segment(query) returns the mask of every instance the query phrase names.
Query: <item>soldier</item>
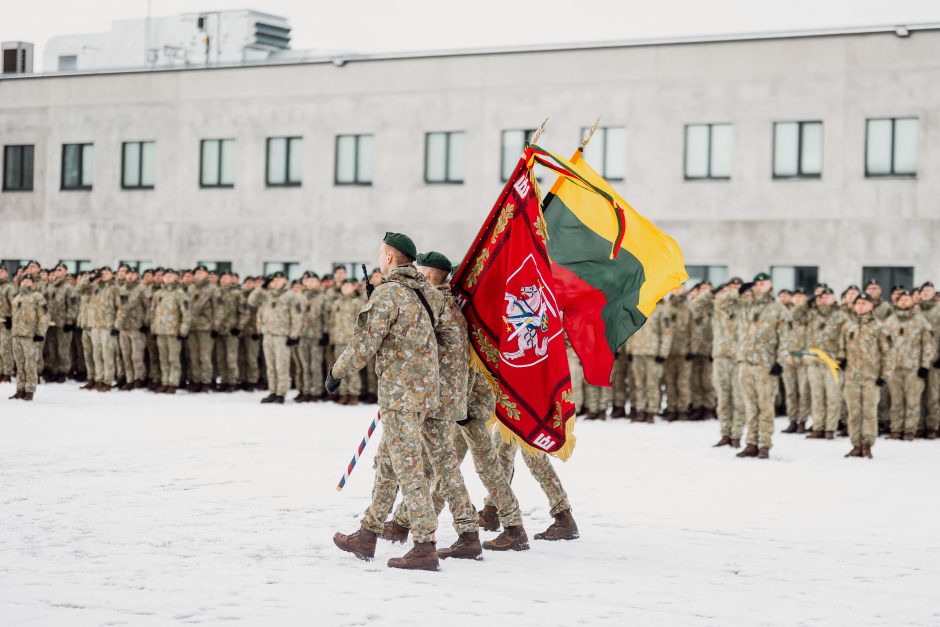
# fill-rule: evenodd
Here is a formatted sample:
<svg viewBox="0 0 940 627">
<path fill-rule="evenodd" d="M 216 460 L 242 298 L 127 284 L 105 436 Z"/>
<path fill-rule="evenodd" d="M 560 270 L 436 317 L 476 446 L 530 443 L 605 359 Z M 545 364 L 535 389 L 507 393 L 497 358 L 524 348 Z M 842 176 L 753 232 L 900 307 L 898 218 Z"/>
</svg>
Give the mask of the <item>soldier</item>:
<svg viewBox="0 0 940 627">
<path fill-rule="evenodd" d="M 14 371 L 14 363 L 12 333 L 12 301 L 16 294 L 16 288 L 10 280 L 7 269 L 0 264 L 0 382 L 11 382 Z"/>
<path fill-rule="evenodd" d="M 302 303 L 294 293 L 286 289 L 288 280 L 282 272 L 275 272 L 269 279 L 268 289 L 256 288 L 249 297 L 248 303 L 258 308 L 257 319 L 258 328 L 263 338 L 262 345 L 266 366 L 269 395 L 260 402 L 267 404 L 272 403 L 283 404 L 290 386 L 290 348 L 298 344 L 302 323 Z"/>
<path fill-rule="evenodd" d="M 155 337 L 160 361 L 161 385 L 155 391 L 159 393 L 175 394 L 180 384 L 182 372 L 181 353 L 182 345 L 190 331 L 191 320 L 189 299 L 186 291 L 177 283 L 178 275 L 175 270 L 167 269 L 163 274 L 163 288 L 154 291 L 151 301 L 149 317 L 150 327 Z"/>
<path fill-rule="evenodd" d="M 712 326 L 712 377 L 717 403 L 716 411 L 719 421 L 721 437 L 715 447 L 728 446 L 739 448 L 744 426 L 744 415 L 740 391 L 735 389 L 737 363 L 735 357 L 739 321 L 742 316 L 740 308 L 739 290 L 742 284 L 741 279 L 736 277 L 717 289 L 713 307 Z"/>
<path fill-rule="evenodd" d="M 687 298 L 681 288 L 677 288 L 672 291 L 665 307 L 672 327 L 672 340 L 669 354 L 664 365 L 663 373 L 666 389 L 666 404 L 665 417 L 668 421 L 689 419 L 691 374 L 691 366 L 694 356 L 691 352 L 690 338 L 691 312 L 688 305 Z"/>
<path fill-rule="evenodd" d="M 587 413 L 585 417 L 588 420 L 605 420 L 607 415 L 607 410 L 611 402 L 611 391 L 610 387 L 592 385 L 585 380 L 583 384 L 583 391 L 584 407 Z"/>
<path fill-rule="evenodd" d="M 12 325 L 11 329 L 13 349 L 16 371 L 17 392 L 10 398 L 32 401 L 38 382 L 38 365 L 46 332 L 50 323 L 50 319 L 45 297 L 35 288 L 32 276 L 27 275 L 22 278 L 18 292 L 12 301 Z"/>
<path fill-rule="evenodd" d="M 832 376 L 829 366 L 821 359 L 814 357 L 805 357 L 800 360 L 805 363 L 810 393 L 811 413 L 813 418 L 812 431 L 807 437 L 811 439 L 833 439 L 840 419 L 843 400 L 840 385 Z M 816 298 L 815 308 L 808 312 L 806 320 L 805 343 L 798 350 L 809 348 L 817 348 L 833 358 L 840 352 L 839 344 L 842 328 L 848 319 L 843 310 L 836 305 L 834 293 L 830 288 L 824 288 Z"/>
<path fill-rule="evenodd" d="M 121 347 L 120 354 L 123 360 L 126 382 L 119 388 L 126 391 L 144 387 L 147 374 L 145 359 L 146 338 L 145 333 L 149 304 L 147 288 L 139 282 L 139 274 L 134 270 L 128 270 L 125 275 L 125 279 L 119 294 L 120 303 L 116 314 L 115 325 L 119 331 L 118 342 Z"/>
<path fill-rule="evenodd" d="M 219 300 L 219 291 L 217 286 L 208 281 L 208 272 L 204 266 L 199 266 L 194 270 L 192 283 L 188 288 L 192 323 L 186 343 L 190 369 L 192 376 L 190 391 L 200 393 L 208 392 L 211 385 L 214 385 L 213 358 L 214 341 L 219 335 L 215 323 L 218 316 Z"/>
<path fill-rule="evenodd" d="M 892 369 L 890 339 L 882 324 L 873 314 L 875 298 L 868 291 L 857 298 L 854 305 L 856 315 L 843 326 L 840 341 L 840 362 L 845 375 L 844 391 L 848 410 L 848 431 L 854 448 L 844 457 L 862 457 L 873 458 L 871 449 L 877 437 L 877 412 L 879 400 L 879 392 L 886 384 Z"/>
<path fill-rule="evenodd" d="M 229 272 L 225 272 L 219 278 L 219 295 L 217 315 L 214 326 L 217 331 L 222 349 L 221 359 L 217 364 L 221 377 L 221 384 L 220 391 L 227 392 L 234 392 L 239 382 L 239 349 L 241 329 L 245 322 L 244 318 L 248 315 L 247 307 L 238 276 Z"/>
<path fill-rule="evenodd" d="M 302 324 L 299 344 L 297 348 L 301 369 L 301 379 L 300 392 L 294 400 L 298 402 L 314 402 L 322 399 L 324 375 L 323 370 L 323 347 L 319 344 L 323 334 L 324 300 L 319 278 L 315 273 L 309 272 L 303 276 L 302 282 L 304 290 L 302 294 L 303 299 Z"/>
<path fill-rule="evenodd" d="M 711 283 L 707 280 L 702 282 L 696 287 L 689 303 L 691 322 L 690 352 L 692 356 L 690 379 L 691 419 L 698 420 L 715 417 L 715 392 L 712 380 L 712 359 L 711 355 L 713 338 L 712 320 L 714 304 L 714 297 Z"/>
<path fill-rule="evenodd" d="M 661 384 L 663 363 L 670 352 L 673 335 L 673 328 L 671 317 L 661 300 L 645 324 L 627 341 L 628 352 L 632 355 L 631 380 L 636 388 L 637 406 L 630 421 L 654 423 L 654 415 L 659 414 L 661 406 Z"/>
<path fill-rule="evenodd" d="M 891 304 L 881 299 L 882 291 L 882 287 L 875 279 L 871 279 L 866 286 L 865 292 L 871 296 L 874 307 L 874 315 L 878 320 L 883 321 L 892 314 L 893 309 Z"/>
<path fill-rule="evenodd" d="M 932 333 L 933 349 L 937 357 L 929 372 L 925 387 L 924 402 L 924 412 L 925 434 L 928 439 L 936 439 L 940 428 L 940 307 L 937 303 L 937 295 L 933 283 L 925 282 L 921 287 L 921 299 L 918 305 L 921 313 L 931 325 Z M 2 285 L 0 285 L 0 302 L 2 302 Z"/>
<path fill-rule="evenodd" d="M 260 383 L 261 373 L 260 365 L 261 343 L 261 336 L 257 326 L 257 306 L 252 304 L 248 299 L 250 295 L 262 282 L 256 277 L 246 277 L 241 287 L 245 301 L 246 315 L 242 322 L 240 337 L 241 341 L 241 355 L 242 365 L 241 370 L 244 381 L 242 389 L 247 391 L 265 389 Z"/>
<path fill-rule="evenodd" d="M 930 368 L 936 357 L 931 325 L 913 306 L 913 299 L 909 290 L 901 290 L 898 294 L 895 313 L 884 323 L 885 329 L 891 339 L 893 354 L 889 383 L 890 401 L 890 425 L 891 439 L 913 440 L 920 424 L 921 412 L 921 399 Z"/>
<path fill-rule="evenodd" d="M 93 390 L 97 384 L 92 344 L 91 307 L 90 307 L 92 292 L 91 282 L 96 274 L 91 272 L 86 272 L 79 275 L 79 279 L 76 289 L 79 296 L 79 308 L 76 322 L 81 334 L 82 352 L 87 381 L 80 389 Z"/>
<path fill-rule="evenodd" d="M 330 305 L 330 311 L 328 318 L 330 322 L 329 331 L 335 355 L 341 355 L 354 334 L 358 313 L 362 308 L 363 302 L 356 292 L 356 282 L 352 279 L 345 279 L 340 288 L 340 296 L 333 299 Z M 339 390 L 339 397 L 337 403 L 345 405 L 354 405 L 358 404 L 361 391 L 361 378 L 356 376 L 350 376 L 344 378 Z"/>
<path fill-rule="evenodd" d="M 787 333 L 789 316 L 784 308 L 773 297 L 770 276 L 765 273 L 758 273 L 754 278 L 752 289 L 754 293 L 753 301 L 744 308 L 743 327 L 737 350 L 741 364 L 738 382 L 746 408 L 747 446 L 737 456 L 767 459 L 771 448 L 775 414 L 774 401 L 779 377 L 782 372 L 781 364 L 787 355 Z"/>
<path fill-rule="evenodd" d="M 84 290 L 90 292 L 88 318 L 87 322 L 90 326 L 92 356 L 94 363 L 95 382 L 91 389 L 101 392 L 109 392 L 115 379 L 116 338 L 119 332 L 115 327 L 115 320 L 119 302 L 118 289 L 113 280 L 114 276 L 110 268 L 104 267 L 92 278 L 79 286 L 79 291 Z"/>
<path fill-rule="evenodd" d="M 51 380 L 61 383 L 65 381 L 72 368 L 72 338 L 78 307 L 78 300 L 76 292 L 68 280 L 68 272 L 64 265 L 59 264 L 50 276 L 50 281 L 46 294 L 51 323 L 47 334 L 45 347 L 47 356 L 46 363 Z"/>
<path fill-rule="evenodd" d="M 807 374 L 809 362 L 800 356 L 789 354 L 783 364 L 783 379 L 786 402 L 786 410 L 790 423 L 782 433 L 806 433 L 806 421 L 810 412 L 810 387 Z M 808 299 L 804 289 L 800 287 L 791 294 L 790 306 L 786 306 L 790 315 L 788 350 L 793 351 L 801 351 L 807 349 L 807 327 L 809 315 Z"/>
<path fill-rule="evenodd" d="M 154 391 L 161 386 L 160 362 L 156 339 L 149 326 L 149 315 L 153 294 L 163 285 L 163 268 L 145 270 L 141 276 L 142 290 L 141 298 L 145 305 L 148 315 L 144 325 L 141 329 L 144 335 L 146 343 L 147 373 L 146 379 L 150 390 Z"/>
</svg>

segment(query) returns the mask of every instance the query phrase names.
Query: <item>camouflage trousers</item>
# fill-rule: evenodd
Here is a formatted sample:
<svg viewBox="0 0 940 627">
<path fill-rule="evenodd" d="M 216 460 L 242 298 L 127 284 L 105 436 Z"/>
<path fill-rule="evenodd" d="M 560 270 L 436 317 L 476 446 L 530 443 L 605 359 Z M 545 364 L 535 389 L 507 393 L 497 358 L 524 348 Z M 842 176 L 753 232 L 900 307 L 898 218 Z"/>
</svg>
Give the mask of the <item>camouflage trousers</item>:
<svg viewBox="0 0 940 627">
<path fill-rule="evenodd" d="M 712 381 L 712 363 L 711 358 L 706 356 L 696 355 L 691 362 L 690 383 L 690 402 L 692 407 L 712 409 L 716 406 L 715 390 Z"/>
<path fill-rule="evenodd" d="M 168 335 L 156 335 L 156 341 L 160 364 L 161 382 L 163 386 L 167 386 L 175 388 L 179 386 L 182 373 L 181 355 L 182 343 L 176 336 Z"/>
<path fill-rule="evenodd" d="M 848 411 L 848 429 L 851 442 L 854 446 L 866 445 L 873 446 L 877 438 L 878 426 L 878 407 L 882 390 L 876 386 L 874 380 L 856 380 L 846 380 L 843 390 Z"/>
<path fill-rule="evenodd" d="M 890 429 L 892 433 L 915 434 L 920 424 L 921 410 L 921 399 L 924 388 L 924 380 L 918 377 L 916 369 L 907 369 L 897 368 L 893 372 L 888 382 L 888 388 L 890 396 Z"/>
<path fill-rule="evenodd" d="M 346 396 L 359 397 L 362 389 L 362 380 L 358 371 L 345 377 L 341 381 L 337 394 L 340 396 Z M 333 348 L 333 353 L 337 358 L 342 355 L 346 348 L 346 344 L 336 344 Z"/>
<path fill-rule="evenodd" d="M 161 382 L 160 363 L 159 353 L 157 347 L 156 336 L 150 333 L 146 333 L 146 340 L 147 367 L 149 379 L 154 382 Z"/>
<path fill-rule="evenodd" d="M 925 427 L 927 431 L 937 432 L 940 427 L 940 368 L 931 368 L 929 372 L 927 383 L 925 387 L 924 403 Z"/>
<path fill-rule="evenodd" d="M 584 408 L 590 412 L 606 412 L 610 405 L 611 397 L 611 389 L 607 387 L 596 386 L 584 382 Z"/>
<path fill-rule="evenodd" d="M 115 378 L 115 370 L 116 346 L 115 339 L 111 334 L 111 328 L 93 328 L 85 331 L 91 336 L 92 355 L 94 364 L 95 380 L 101 383 L 112 384 Z"/>
<path fill-rule="evenodd" d="M 716 412 L 719 420 L 720 434 L 735 439 L 741 439 L 744 428 L 744 413 L 740 390 L 737 383 L 737 365 L 731 357 L 715 357 L 712 363 L 712 375 L 713 385 L 716 392 Z"/>
<path fill-rule="evenodd" d="M 584 383 L 582 366 L 577 356 L 572 347 L 567 346 L 567 355 L 569 366 L 573 396 L 573 401 L 576 408 L 576 412 L 581 413 L 584 409 L 584 396 L 583 391 Z"/>
<path fill-rule="evenodd" d="M 72 361 L 71 345 L 73 332 L 69 331 L 67 332 L 59 327 L 49 327 L 46 334 L 46 340 L 44 350 L 46 357 L 46 367 L 55 374 L 67 374 L 71 371 Z"/>
<path fill-rule="evenodd" d="M 769 369 L 762 365 L 756 365 L 743 363 L 739 365 L 738 381 L 744 404 L 747 433 L 747 444 L 757 446 L 761 448 L 771 448 L 774 428 L 775 408 L 775 399 L 778 383 L 778 378 L 769 374 Z"/>
<path fill-rule="evenodd" d="M 119 337 L 119 342 L 121 349 L 121 354 L 123 361 L 126 380 L 129 382 L 135 382 L 143 381 L 147 376 L 147 372 L 145 362 L 145 355 L 146 339 L 143 333 L 138 330 L 121 330 Z"/>
<path fill-rule="evenodd" d="M 323 367 L 323 348 L 319 344 L 319 338 L 301 338 L 297 347 L 298 360 L 301 366 L 301 383 L 300 388 L 302 393 L 311 394 L 315 396 L 323 395 L 325 375 Z"/>
<path fill-rule="evenodd" d="M 213 382 L 213 361 L 214 339 L 209 331 L 190 331 L 186 341 L 189 365 L 192 376 L 192 382 L 200 384 L 207 385 Z"/>
<path fill-rule="evenodd" d="M 362 527 L 376 533 L 384 531 L 384 523 L 391 513 L 399 486 L 402 493 L 402 506 L 406 512 L 413 540 L 418 543 L 434 542 L 437 525 L 437 517 L 433 508 L 425 462 L 424 432 L 426 419 L 422 413 L 392 411 L 382 409 L 381 414 L 383 431 L 375 457 L 375 478 L 372 495 L 372 500 L 361 521 Z"/>
<path fill-rule="evenodd" d="M 654 356 L 636 355 L 631 363 L 631 377 L 636 389 L 637 410 L 651 414 L 659 414 L 661 409 L 661 392 L 662 364 L 656 362 Z"/>
<path fill-rule="evenodd" d="M 792 357 L 793 363 L 784 363 L 782 376 L 785 392 L 785 400 L 788 418 L 792 421 L 801 424 L 805 424 L 810 413 L 811 397 L 808 370 L 811 364 Z"/>
<path fill-rule="evenodd" d="M 86 328 L 82 330 L 81 336 L 82 348 L 84 363 L 88 381 L 97 381 L 95 368 L 92 338 L 93 333 L 92 329 Z"/>
<path fill-rule="evenodd" d="M 666 389 L 666 411 L 688 412 L 691 404 L 691 380 L 692 362 L 682 355 L 667 356 L 663 371 Z"/>
<path fill-rule="evenodd" d="M 254 385 L 258 383 L 260 379 L 260 366 L 261 340 L 250 336 L 242 336 L 242 347 L 241 356 L 243 363 L 241 371 L 245 382 Z"/>
<path fill-rule="evenodd" d="M 0 374 L 5 375 L 12 376 L 14 372 L 13 337 L 10 330 L 6 329 L 4 325 L 0 322 Z"/>
<path fill-rule="evenodd" d="M 614 408 L 624 408 L 628 400 L 627 393 L 627 386 L 628 366 L 627 355 L 620 350 L 616 354 L 611 372 L 611 387 L 612 403 Z"/>
<path fill-rule="evenodd" d="M 814 431 L 836 431 L 841 417 L 843 398 L 841 387 L 833 378 L 829 367 L 819 359 L 813 359 L 805 365 L 810 392 L 813 423 L 812 427 Z"/>
<path fill-rule="evenodd" d="M 217 370 L 221 376 L 221 383 L 228 385 L 236 385 L 239 381 L 239 337 L 226 332 L 218 338 L 218 343 L 221 347 L 221 353 L 217 362 Z"/>
<path fill-rule="evenodd" d="M 290 387 L 290 367 L 291 347 L 287 346 L 287 337 L 267 334 L 263 336 L 263 347 L 266 367 L 267 383 L 269 392 L 278 396 L 286 396 Z"/>
<path fill-rule="evenodd" d="M 35 392 L 38 381 L 38 370 L 43 343 L 34 341 L 32 337 L 13 336 L 12 341 L 12 346 L 15 365 L 17 390 L 31 393 Z"/>
<path fill-rule="evenodd" d="M 548 455 L 542 452 L 522 449 L 523 460 L 547 497 L 552 517 L 571 508 L 567 495 L 549 459 Z M 510 484 L 514 475 L 514 464 L 516 451 L 520 448 L 518 443 L 514 440 L 506 442 L 498 431 L 494 431 L 491 435 L 501 469 Z M 492 495 L 487 495 L 484 505 L 499 507 Z"/>
</svg>

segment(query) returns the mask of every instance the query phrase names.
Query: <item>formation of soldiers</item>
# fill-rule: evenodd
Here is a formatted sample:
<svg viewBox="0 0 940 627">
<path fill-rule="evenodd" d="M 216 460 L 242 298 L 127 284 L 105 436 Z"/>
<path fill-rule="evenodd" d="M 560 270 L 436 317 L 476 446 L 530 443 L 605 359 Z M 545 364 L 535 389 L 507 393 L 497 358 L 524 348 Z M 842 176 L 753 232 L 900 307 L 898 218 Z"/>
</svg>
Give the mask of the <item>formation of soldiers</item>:
<svg viewBox="0 0 940 627">
<path fill-rule="evenodd" d="M 870 457 L 878 433 L 897 440 L 936 439 L 940 428 L 940 301 L 931 281 L 913 289 L 895 285 L 888 300 L 882 299 L 882 287 L 873 280 L 863 290 L 851 285 L 837 297 L 830 286 L 820 282 L 811 295 L 800 289 L 774 294 L 769 275 L 760 272 L 750 283 L 736 278 L 716 287 L 705 281 L 690 290 L 674 290 L 616 356 L 610 389 L 584 384 L 575 354 L 568 349 L 577 405 L 588 420 L 629 417 L 633 422 L 653 422 L 656 415 L 668 421 L 718 418 L 721 438 L 715 446 L 739 448 L 744 437 L 746 446 L 737 456 L 769 458 L 776 415 L 786 415 L 790 421 L 783 433 L 805 434 L 809 439 L 828 439 L 848 435 L 853 447 L 846 457 Z M 838 382 L 831 366 L 838 367 Z"/>
</svg>

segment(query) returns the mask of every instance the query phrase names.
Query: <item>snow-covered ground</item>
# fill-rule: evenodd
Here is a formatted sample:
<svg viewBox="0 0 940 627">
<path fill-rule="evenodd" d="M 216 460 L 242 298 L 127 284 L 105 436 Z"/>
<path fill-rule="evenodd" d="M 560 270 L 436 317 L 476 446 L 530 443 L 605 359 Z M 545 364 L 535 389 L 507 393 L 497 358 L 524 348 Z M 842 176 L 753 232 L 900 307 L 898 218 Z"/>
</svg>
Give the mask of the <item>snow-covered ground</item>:
<svg viewBox="0 0 940 627">
<path fill-rule="evenodd" d="M 878 442 L 874 460 L 844 459 L 848 441 L 813 441 L 777 433 L 771 461 L 737 460 L 730 449 L 711 449 L 718 435 L 716 422 L 637 425 L 622 421 L 579 423 L 577 449 L 570 463 L 556 465 L 572 500 L 582 539 L 556 544 L 533 541 L 528 553 L 486 554 L 483 562 L 446 561 L 439 573 L 388 570 L 384 563 L 405 548 L 380 542 L 375 562 L 362 562 L 333 547 L 334 531 L 353 532 L 371 491 L 371 445 L 342 495 L 334 485 L 376 410 L 318 404 L 261 406 L 259 394 L 157 396 L 143 392 L 102 394 L 80 391 L 75 384 L 41 386 L 33 403 L 6 400 L 14 386 L 2 384 L 0 406 L 0 625 L 150 625 L 235 622 L 248 625 L 727 625 L 940 624 L 940 442 Z M 515 484 L 530 537 L 550 523 L 544 496 L 519 459 Z M 483 490 L 468 461 L 464 468 L 475 503 L 482 503 Z M 449 545 L 456 536 L 445 512 L 438 541 Z"/>
</svg>

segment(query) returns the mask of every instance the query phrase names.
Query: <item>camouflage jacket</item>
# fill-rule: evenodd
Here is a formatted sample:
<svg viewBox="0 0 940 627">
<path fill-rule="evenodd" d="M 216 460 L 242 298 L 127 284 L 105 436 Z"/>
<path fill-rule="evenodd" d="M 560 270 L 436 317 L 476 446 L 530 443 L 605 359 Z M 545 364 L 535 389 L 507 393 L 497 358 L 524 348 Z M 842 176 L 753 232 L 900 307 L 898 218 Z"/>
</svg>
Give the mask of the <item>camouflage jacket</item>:
<svg viewBox="0 0 940 627">
<path fill-rule="evenodd" d="M 44 337 L 51 322 L 46 299 L 39 290 L 34 287 L 23 288 L 21 286 L 12 301 L 12 327 L 11 332 L 13 336 L 31 338 L 36 335 Z"/>
<path fill-rule="evenodd" d="M 116 315 L 119 304 L 118 288 L 114 281 L 102 281 L 92 284 L 86 279 L 84 285 L 80 283 L 80 290 L 86 290 L 90 293 L 87 305 L 86 324 L 85 328 L 114 329 Z"/>
<path fill-rule="evenodd" d="M 248 314 L 248 309 L 245 297 L 239 285 L 230 285 L 219 290 L 219 296 L 214 327 L 220 334 L 229 334 L 232 329 L 241 329 Z"/>
<path fill-rule="evenodd" d="M 672 338 L 669 356 L 684 356 L 691 351 L 691 324 L 692 316 L 686 295 L 674 295 L 668 300 L 665 307 L 670 319 L 670 325 L 672 329 Z"/>
<path fill-rule="evenodd" d="M 735 353 L 737 338 L 737 327 L 740 316 L 741 302 L 737 294 L 729 293 L 717 297 L 714 301 L 712 320 L 712 357 L 717 358 L 733 358 Z"/>
<path fill-rule="evenodd" d="M 333 345 L 340 345 L 348 343 L 355 331 L 358 314 L 363 307 L 364 301 L 355 293 L 348 295 L 341 295 L 330 303 L 330 312 L 328 316 L 330 340 Z"/>
<path fill-rule="evenodd" d="M 649 317 L 646 322 L 627 342 L 628 353 L 637 356 L 659 356 L 664 358 L 670 354 L 670 349 L 673 336 L 673 327 L 670 316 L 665 305 L 661 302 Z"/>
<path fill-rule="evenodd" d="M 191 320 L 191 331 L 209 331 L 216 330 L 215 323 L 218 312 L 220 296 L 218 287 L 205 280 L 200 282 L 193 282 L 188 289 L 188 294 L 190 302 Z"/>
<path fill-rule="evenodd" d="M 78 311 L 78 297 L 74 288 L 64 279 L 50 285 L 46 293 L 47 302 L 52 326 L 61 328 L 75 323 Z"/>
<path fill-rule="evenodd" d="M 930 324 L 920 312 L 914 309 L 897 309 L 894 314 L 883 323 L 885 330 L 891 339 L 893 350 L 893 366 L 898 369 L 911 370 L 921 368 L 930 368 L 936 358 L 932 330 Z"/>
<path fill-rule="evenodd" d="M 188 294 L 182 287 L 177 284 L 170 286 L 165 285 L 154 290 L 151 302 L 149 318 L 151 322 L 151 331 L 154 335 L 187 336 L 190 330 L 191 319 Z"/>
<path fill-rule="evenodd" d="M 304 306 L 302 316 L 301 337 L 309 339 L 317 339 L 321 338 L 325 330 L 324 323 L 324 307 L 325 297 L 321 289 L 315 290 L 308 290 L 304 292 L 303 297 Z"/>
<path fill-rule="evenodd" d="M 149 304 L 147 296 L 148 288 L 138 281 L 133 284 L 125 283 L 120 289 L 119 298 L 120 302 L 115 321 L 115 327 L 121 330 L 139 330 L 147 322 Z"/>
<path fill-rule="evenodd" d="M 432 417 L 444 420 L 460 421 L 465 419 L 468 415 L 469 340 L 466 320 L 459 309 L 447 284 L 435 288 L 428 284 L 425 292 L 431 291 L 443 297 L 443 306 L 436 317 L 439 321 L 436 330 L 438 345 L 440 392 L 440 404 L 437 410 L 432 413 Z M 431 297 L 427 297 L 430 304 L 434 302 Z"/>
<path fill-rule="evenodd" d="M 879 301 L 875 303 L 873 314 L 878 320 L 883 322 L 894 313 L 894 307 L 890 302 L 879 299 Z"/>
<path fill-rule="evenodd" d="M 12 315 L 12 301 L 16 294 L 16 288 L 12 282 L 7 279 L 2 279 L 0 282 L 0 323 L 2 323 Z"/>
<path fill-rule="evenodd" d="M 335 286 L 323 291 L 323 319 L 324 329 L 329 330 L 331 323 L 332 306 L 333 302 L 341 297 L 341 286 Z"/>
<path fill-rule="evenodd" d="M 470 369 L 468 379 L 467 417 L 471 419 L 489 420 L 495 414 L 496 404 L 496 396 L 494 390 L 488 382 L 486 376 L 481 372 L 475 369 Z"/>
<path fill-rule="evenodd" d="M 856 315 L 842 327 L 839 358 L 847 361 L 845 376 L 847 381 L 872 383 L 879 377 L 887 381 L 892 368 L 891 357 L 891 341 L 883 325 L 873 314 L 873 312 L 860 317 Z"/>
<path fill-rule="evenodd" d="M 691 315 L 691 323 L 690 352 L 698 356 L 710 356 L 712 352 L 713 335 L 712 322 L 714 303 L 714 297 L 709 290 L 693 298 L 689 304 Z"/>
<path fill-rule="evenodd" d="M 241 331 L 242 337 L 250 338 L 255 335 L 259 334 L 257 323 L 258 302 L 263 299 L 263 290 L 254 290 L 248 291 L 241 287 L 245 304 L 245 316 L 242 321 Z M 256 291 L 260 293 L 253 303 L 251 298 Z"/>
<path fill-rule="evenodd" d="M 83 280 L 78 283 L 76 289 L 79 301 L 78 306 L 78 313 L 76 321 L 76 325 L 83 329 L 87 329 L 91 328 L 90 321 L 90 306 L 92 293 L 91 288 L 91 284 L 87 280 Z"/>
<path fill-rule="evenodd" d="M 258 287 L 249 297 L 249 302 L 257 306 L 257 325 L 260 334 L 293 338 L 299 338 L 302 325 L 302 303 L 299 297 L 291 291 L 284 288 L 277 290 L 266 289 Z"/>
<path fill-rule="evenodd" d="M 791 306 L 787 307 L 789 315 L 787 349 L 795 351 L 807 349 L 808 324 L 810 313 L 808 306 L 804 304 L 799 306 Z M 794 365 L 803 363 L 800 357 L 788 356 L 787 363 Z"/>
<path fill-rule="evenodd" d="M 755 296 L 754 300 L 742 309 L 741 332 L 737 345 L 737 361 L 753 365 L 759 365 L 769 371 L 775 363 L 783 364 L 788 354 L 787 349 L 788 343 L 787 334 L 789 327 L 789 315 L 783 305 L 776 301 L 771 292 L 760 296 Z"/>
<path fill-rule="evenodd" d="M 931 324 L 934 349 L 935 353 L 940 361 L 940 307 L 934 302 L 921 302 L 919 305 L 921 312 L 927 321 Z"/>
<path fill-rule="evenodd" d="M 841 339 L 841 330 L 849 318 L 840 307 L 834 305 L 824 307 L 818 306 L 810 311 L 806 325 L 805 344 L 798 348 L 819 348 L 833 358 L 840 352 L 839 343 Z"/>
<path fill-rule="evenodd" d="M 354 374 L 366 365 L 371 357 L 375 354 L 379 407 L 384 410 L 426 413 L 435 410 L 439 404 L 439 375 L 438 344 L 431 318 L 415 292 L 425 288 L 426 280 L 412 265 L 394 268 L 377 287 L 359 315 L 355 334 L 332 368 L 333 377 L 340 378 Z M 429 300 L 432 310 L 438 310 L 439 306 Z"/>
</svg>

